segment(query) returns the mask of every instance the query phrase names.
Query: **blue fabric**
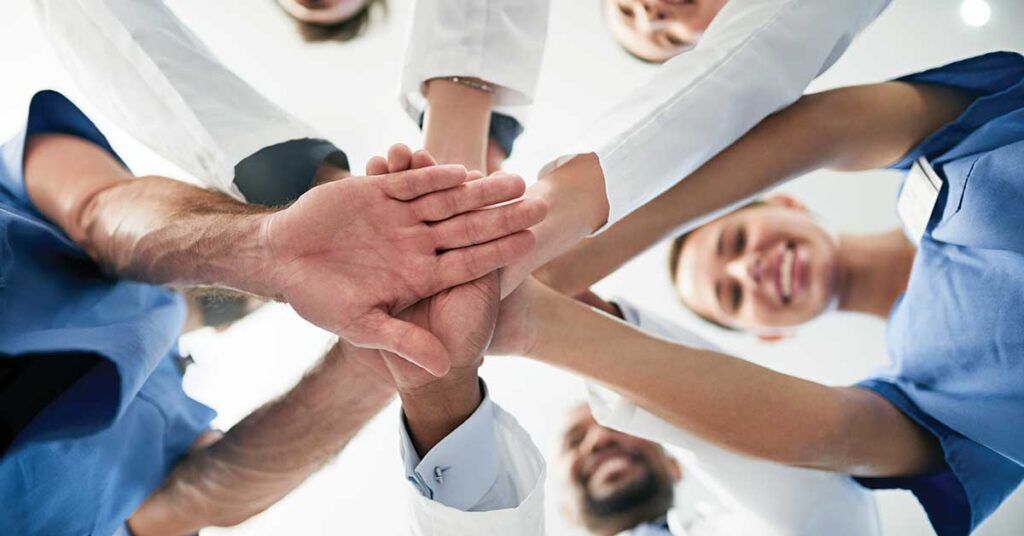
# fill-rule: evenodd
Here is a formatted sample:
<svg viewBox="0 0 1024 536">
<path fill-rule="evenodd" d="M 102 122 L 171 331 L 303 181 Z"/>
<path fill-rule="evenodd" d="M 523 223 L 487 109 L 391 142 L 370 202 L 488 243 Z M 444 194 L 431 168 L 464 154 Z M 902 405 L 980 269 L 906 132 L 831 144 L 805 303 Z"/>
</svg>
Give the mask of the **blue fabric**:
<svg viewBox="0 0 1024 536">
<path fill-rule="evenodd" d="M 6 456 L 0 460 L 0 534 L 112 534 L 152 491 L 210 423 L 214 411 L 186 397 L 174 361 L 178 354 L 176 342 L 184 321 L 185 307 L 181 296 L 159 287 L 105 277 L 91 260 L 55 226 L 41 216 L 26 194 L 23 178 L 23 149 L 29 135 L 41 133 L 63 133 L 87 139 L 116 156 L 102 134 L 71 102 L 56 92 L 44 91 L 32 98 L 25 130 L 0 149 L 0 355 L 43 359 L 53 353 L 99 356 L 98 364 L 41 412 L 14 441 Z"/>
<path fill-rule="evenodd" d="M 926 139 L 894 167 L 906 170 L 917 157 L 926 157 L 945 182 L 919 247 L 906 291 L 896 303 L 889 317 L 887 344 L 893 365 L 874 380 L 860 385 L 879 393 L 941 440 L 951 475 L 958 479 L 965 503 L 948 480 L 930 474 L 913 483 L 891 481 L 914 491 L 934 521 L 942 516 L 941 535 L 967 534 L 981 523 L 1024 478 L 1024 319 L 1024 105 L 1024 58 L 1014 53 L 992 53 L 903 78 L 909 82 L 944 85 L 971 92 L 977 98 L 961 116 Z M 884 480 L 874 479 L 872 486 L 883 487 Z"/>
<path fill-rule="evenodd" d="M 403 419 L 400 429 L 401 452 L 405 465 L 406 477 L 425 497 L 462 511 L 484 511 L 511 508 L 518 506 L 518 497 L 497 497 L 499 504 L 484 502 L 485 497 L 494 486 L 499 474 L 493 403 L 483 381 L 480 380 L 483 400 L 471 416 L 437 444 L 421 459 L 415 449 Z"/>
</svg>

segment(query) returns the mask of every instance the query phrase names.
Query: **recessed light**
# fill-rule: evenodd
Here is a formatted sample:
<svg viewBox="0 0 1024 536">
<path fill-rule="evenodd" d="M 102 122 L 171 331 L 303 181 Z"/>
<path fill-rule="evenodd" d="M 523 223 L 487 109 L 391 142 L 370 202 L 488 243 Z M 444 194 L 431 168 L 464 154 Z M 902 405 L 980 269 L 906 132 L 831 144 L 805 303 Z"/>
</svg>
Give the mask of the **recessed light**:
<svg viewBox="0 0 1024 536">
<path fill-rule="evenodd" d="M 983 26 L 989 22 L 991 18 L 992 10 L 990 4 L 985 0 L 964 0 L 961 5 L 960 12 L 962 18 L 967 25 L 977 27 Z"/>
</svg>

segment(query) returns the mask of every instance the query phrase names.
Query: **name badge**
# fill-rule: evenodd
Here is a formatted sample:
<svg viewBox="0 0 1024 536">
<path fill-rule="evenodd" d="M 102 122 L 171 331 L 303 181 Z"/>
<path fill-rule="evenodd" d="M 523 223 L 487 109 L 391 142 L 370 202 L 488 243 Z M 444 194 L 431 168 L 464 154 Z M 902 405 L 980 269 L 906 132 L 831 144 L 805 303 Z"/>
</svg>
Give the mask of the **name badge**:
<svg viewBox="0 0 1024 536">
<path fill-rule="evenodd" d="M 910 241 L 917 245 L 923 236 L 939 195 L 942 185 L 942 180 L 924 157 L 917 159 L 908 173 L 897 202 L 897 211 L 904 227 L 904 231 Z"/>
</svg>

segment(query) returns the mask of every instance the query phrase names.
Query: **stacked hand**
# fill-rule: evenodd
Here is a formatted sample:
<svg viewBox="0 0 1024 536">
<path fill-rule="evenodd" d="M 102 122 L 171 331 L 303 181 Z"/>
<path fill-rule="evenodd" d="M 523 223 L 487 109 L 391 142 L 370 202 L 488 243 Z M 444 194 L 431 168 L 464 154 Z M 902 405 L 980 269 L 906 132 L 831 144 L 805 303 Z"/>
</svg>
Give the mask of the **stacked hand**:
<svg viewBox="0 0 1024 536">
<path fill-rule="evenodd" d="M 446 374 L 450 365 L 466 367 L 467 348 L 483 349 L 489 340 L 498 309 L 496 270 L 530 253 L 534 239 L 526 229 L 542 220 L 546 211 L 542 201 L 526 200 L 493 208 L 485 207 L 519 198 L 526 188 L 521 178 L 500 173 L 484 178 L 467 173 L 463 166 L 437 166 L 425 152 L 414 155 L 404 146 L 395 146 L 386 161 L 379 157 L 368 164 L 368 175 L 327 183 L 311 189 L 291 206 L 268 217 L 263 224 L 261 244 L 273 260 L 273 290 L 306 319 L 358 346 L 386 350 L 419 366 L 412 365 L 392 355 L 386 361 L 393 367 L 409 367 L 404 375 L 411 383 Z"/>
<path fill-rule="evenodd" d="M 448 377 L 456 380 L 468 376 L 475 377 L 483 353 L 491 339 L 498 313 L 500 292 L 497 273 L 493 271 L 476 279 L 442 291 L 413 305 L 398 316 L 403 321 L 409 322 L 434 334 L 444 346 L 450 358 L 452 369 Z M 385 351 L 378 356 L 364 352 L 360 353 L 359 358 L 395 383 L 400 392 L 408 393 L 429 387 L 437 382 L 437 378 L 393 353 Z M 408 170 L 428 169 L 436 164 L 429 154 L 421 151 L 414 154 L 405 146 L 394 146 L 386 159 L 379 157 L 372 159 L 367 166 L 367 175 L 376 176 Z M 524 200 L 502 208 L 509 210 L 523 211 L 532 215 L 531 221 L 543 219 L 545 206 L 537 200 Z M 466 183 L 458 188 L 474 189 L 484 181 L 505 180 L 506 175 L 495 174 L 485 179 L 478 172 L 473 172 Z M 523 242 L 532 245 L 532 235 L 527 231 L 521 235 Z M 486 236 L 481 232 L 466 227 L 467 236 Z M 526 187 L 520 180 L 515 195 L 521 195 Z"/>
</svg>

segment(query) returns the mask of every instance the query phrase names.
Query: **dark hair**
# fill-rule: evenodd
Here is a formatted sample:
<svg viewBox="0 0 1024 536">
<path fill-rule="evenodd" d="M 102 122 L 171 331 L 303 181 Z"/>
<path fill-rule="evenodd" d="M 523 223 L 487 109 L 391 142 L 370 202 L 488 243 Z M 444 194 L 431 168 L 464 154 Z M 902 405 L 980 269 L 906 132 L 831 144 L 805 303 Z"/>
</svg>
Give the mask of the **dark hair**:
<svg viewBox="0 0 1024 536">
<path fill-rule="evenodd" d="M 694 231 L 703 227 L 703 226 L 693 229 L 674 238 L 670 246 L 669 261 L 669 273 L 671 282 L 675 287 L 675 279 L 678 271 L 680 254 L 686 242 Z M 698 317 L 720 328 L 730 331 L 741 331 L 733 327 L 728 326 L 696 311 L 684 300 L 680 298 L 679 302 L 694 313 Z M 767 202 L 759 199 L 742 206 L 731 212 L 720 217 L 719 219 L 746 209 L 767 205 Z"/>
<path fill-rule="evenodd" d="M 351 17 L 333 24 L 319 24 L 301 21 L 297 21 L 297 28 L 304 41 L 308 43 L 318 43 L 331 41 L 342 42 L 347 42 L 363 35 L 369 26 L 371 11 L 378 5 L 382 12 L 387 16 L 387 5 L 386 0 L 368 0 L 366 4 L 361 10 Z"/>
</svg>

